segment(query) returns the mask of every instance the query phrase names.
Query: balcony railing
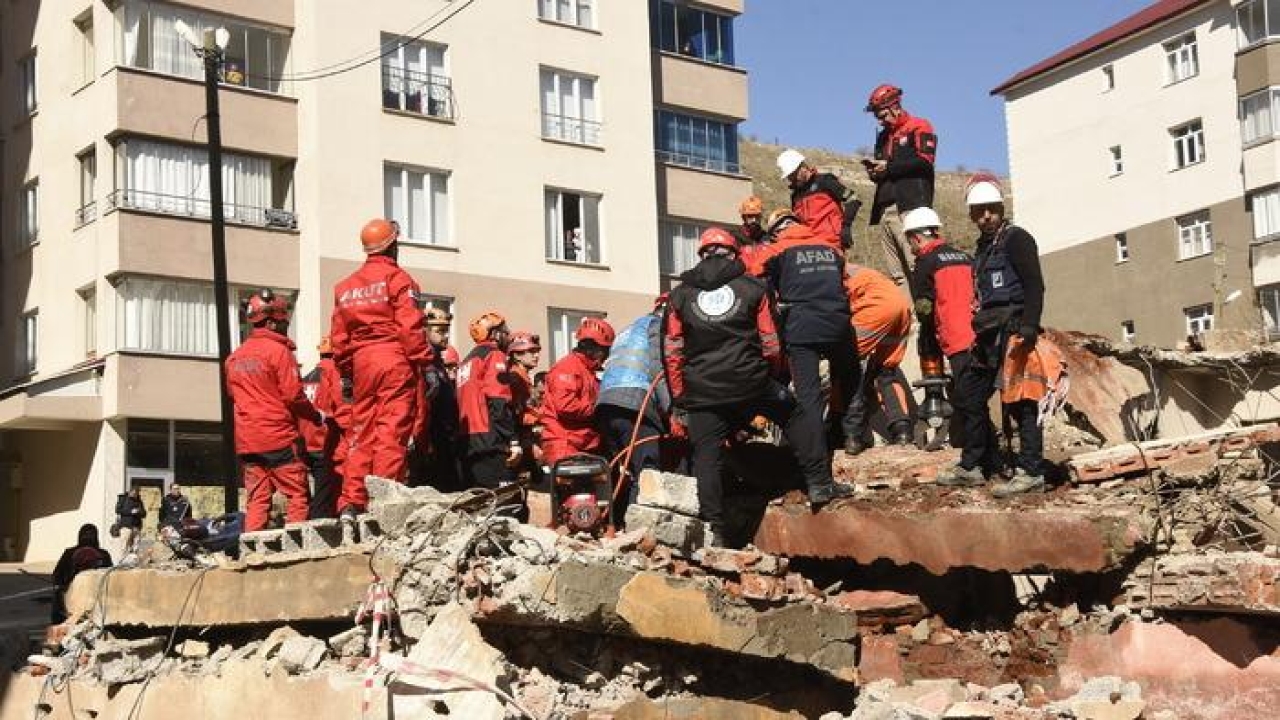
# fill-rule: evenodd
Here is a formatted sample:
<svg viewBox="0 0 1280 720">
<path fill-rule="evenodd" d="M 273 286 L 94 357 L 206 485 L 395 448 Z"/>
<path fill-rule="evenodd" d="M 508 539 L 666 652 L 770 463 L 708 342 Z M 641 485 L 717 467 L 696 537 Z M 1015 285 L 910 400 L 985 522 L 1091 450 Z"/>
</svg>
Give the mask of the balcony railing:
<svg viewBox="0 0 1280 720">
<path fill-rule="evenodd" d="M 601 123 L 595 121 L 547 113 L 543 113 L 542 120 L 542 136 L 545 138 L 580 144 L 597 146 L 601 145 Z"/>
<path fill-rule="evenodd" d="M 656 154 L 659 161 L 669 164 L 721 173 L 741 175 L 740 163 L 703 156 L 686 154 L 665 150 L 657 150 Z"/>
<path fill-rule="evenodd" d="M 124 209 L 137 210 L 184 217 L 207 219 L 211 217 L 210 202 L 205 199 L 187 196 L 177 196 L 145 191 L 124 189 L 112 192 L 107 198 L 108 210 Z M 227 222 L 244 225 L 284 229 L 297 229 L 297 215 L 292 211 L 274 208 L 268 208 L 223 202 L 224 217 Z"/>
<path fill-rule="evenodd" d="M 96 201 L 90 201 L 75 211 L 75 227 L 80 227 L 94 221 L 97 216 Z"/>
<path fill-rule="evenodd" d="M 383 65 L 382 72 L 383 107 L 437 118 L 454 119 L 454 104 L 451 79 L 443 76 L 406 70 L 392 66 Z"/>
</svg>

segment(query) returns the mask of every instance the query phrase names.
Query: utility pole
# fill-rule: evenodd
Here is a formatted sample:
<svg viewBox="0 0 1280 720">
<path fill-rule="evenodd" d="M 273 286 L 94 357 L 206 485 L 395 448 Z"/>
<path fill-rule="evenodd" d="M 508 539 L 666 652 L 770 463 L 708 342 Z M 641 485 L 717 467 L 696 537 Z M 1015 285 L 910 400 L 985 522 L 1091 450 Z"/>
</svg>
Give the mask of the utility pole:
<svg viewBox="0 0 1280 720">
<path fill-rule="evenodd" d="M 200 46 L 188 38 L 204 65 L 208 149 L 214 300 L 216 308 L 220 402 L 221 410 L 221 455 L 224 472 L 224 507 L 227 514 L 239 510 L 240 473 L 235 450 L 233 404 L 227 386 L 226 361 L 231 351 L 231 304 L 228 287 L 225 242 L 225 219 L 223 203 L 222 148 L 218 93 L 224 56 L 226 29 L 205 30 Z"/>
</svg>

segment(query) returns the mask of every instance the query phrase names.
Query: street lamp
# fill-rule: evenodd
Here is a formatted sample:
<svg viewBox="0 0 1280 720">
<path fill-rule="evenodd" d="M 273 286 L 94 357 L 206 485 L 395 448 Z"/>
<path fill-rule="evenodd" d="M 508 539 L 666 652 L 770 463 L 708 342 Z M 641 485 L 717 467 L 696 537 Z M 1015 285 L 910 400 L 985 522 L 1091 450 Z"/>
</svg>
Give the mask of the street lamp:
<svg viewBox="0 0 1280 720">
<path fill-rule="evenodd" d="M 227 513 L 236 512 L 240 506 L 238 494 L 240 483 L 234 440 L 233 404 L 227 388 L 226 361 L 231 351 L 230 307 L 225 246 L 225 221 L 223 203 L 222 148 L 218 88 L 225 50 L 231 35 L 225 28 L 206 29 L 200 39 L 182 19 L 174 24 L 177 34 L 190 45 L 203 62 L 206 103 L 206 121 L 208 145 L 213 274 L 217 327 L 222 450 L 223 467 L 227 470 L 224 483 L 224 506 Z"/>
</svg>

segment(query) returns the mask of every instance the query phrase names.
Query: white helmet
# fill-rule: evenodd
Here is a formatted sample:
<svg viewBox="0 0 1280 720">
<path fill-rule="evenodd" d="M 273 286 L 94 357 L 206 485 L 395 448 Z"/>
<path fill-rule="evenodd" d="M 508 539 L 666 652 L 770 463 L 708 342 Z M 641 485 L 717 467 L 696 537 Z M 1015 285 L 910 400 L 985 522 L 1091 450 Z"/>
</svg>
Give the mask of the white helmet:
<svg viewBox="0 0 1280 720">
<path fill-rule="evenodd" d="M 903 232 L 913 232 L 929 228 L 940 228 L 942 224 L 940 219 L 936 212 L 932 209 L 927 207 L 922 207 L 907 212 L 903 217 Z"/>
<path fill-rule="evenodd" d="M 797 170 L 805 161 L 805 157 L 799 152 L 793 149 L 788 148 L 779 154 L 776 162 L 783 179 L 787 178 Z"/>
<path fill-rule="evenodd" d="M 1003 204 L 1004 200 L 999 186 L 990 181 L 980 181 L 971 185 L 968 189 L 966 195 L 966 204 L 971 207 L 974 206 L 996 204 Z"/>
</svg>

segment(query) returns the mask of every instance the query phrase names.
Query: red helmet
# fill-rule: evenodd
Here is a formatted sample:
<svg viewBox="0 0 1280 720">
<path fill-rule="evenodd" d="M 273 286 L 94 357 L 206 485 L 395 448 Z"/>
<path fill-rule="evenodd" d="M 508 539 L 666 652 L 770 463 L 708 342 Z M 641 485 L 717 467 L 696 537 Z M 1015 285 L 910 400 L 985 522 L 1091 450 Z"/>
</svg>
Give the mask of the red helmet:
<svg viewBox="0 0 1280 720">
<path fill-rule="evenodd" d="M 664 292 L 655 298 L 653 306 L 653 310 L 656 311 L 664 309 L 669 303 L 669 292 Z"/>
<path fill-rule="evenodd" d="M 257 326 L 271 320 L 284 322 L 289 320 L 287 304 L 283 298 L 276 297 L 270 289 L 265 288 L 253 294 L 247 301 L 245 307 L 245 320 L 252 325 Z"/>
<path fill-rule="evenodd" d="M 384 251 L 399 238 L 399 227 L 395 221 L 382 218 L 376 218 L 367 222 L 362 229 L 360 235 L 363 251 L 367 254 L 376 254 Z"/>
<path fill-rule="evenodd" d="M 475 343 L 483 342 L 491 338 L 493 331 L 506 325 L 506 319 L 499 313 L 492 311 L 487 311 L 480 316 L 472 320 L 469 327 L 469 332 L 470 336 Z"/>
<path fill-rule="evenodd" d="M 442 353 L 442 361 L 446 367 L 457 367 L 460 363 L 460 356 L 458 350 L 451 345 L 445 348 Z"/>
<path fill-rule="evenodd" d="M 508 352 L 541 351 L 540 336 L 527 331 L 516 331 L 512 335 L 510 344 L 508 348 Z"/>
<path fill-rule="evenodd" d="M 723 247 L 737 251 L 741 248 L 737 239 L 730 232 L 718 227 L 711 227 L 704 231 L 699 238 L 698 252 L 700 256 L 708 248 L 715 247 Z"/>
<path fill-rule="evenodd" d="M 615 331 L 608 322 L 600 318 L 592 317 L 584 317 L 576 334 L 577 340 L 580 342 L 589 340 L 602 347 L 611 347 L 615 338 Z"/>
<path fill-rule="evenodd" d="M 866 112 L 874 112 L 878 110 L 895 106 L 900 104 L 903 93 L 901 89 L 893 85 L 887 84 L 881 84 L 872 91 L 865 109 Z"/>
</svg>

